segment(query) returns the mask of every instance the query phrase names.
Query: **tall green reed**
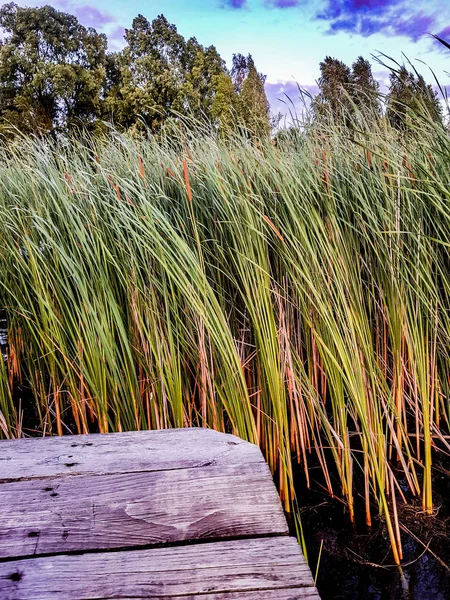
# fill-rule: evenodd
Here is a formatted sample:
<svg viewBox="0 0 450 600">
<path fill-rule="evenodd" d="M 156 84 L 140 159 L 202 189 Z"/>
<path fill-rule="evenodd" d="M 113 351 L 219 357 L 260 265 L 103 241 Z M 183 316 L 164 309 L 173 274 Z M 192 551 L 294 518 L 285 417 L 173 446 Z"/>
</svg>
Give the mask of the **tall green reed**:
<svg viewBox="0 0 450 600">
<path fill-rule="evenodd" d="M 113 132 L 105 139 L 52 145 L 29 139 L 2 151 L 0 167 L 0 301 L 8 320 L 8 354 L 0 369 L 0 430 L 7 436 L 22 435 L 20 411 L 11 394 L 18 381 L 31 390 L 44 434 L 194 426 L 230 431 L 261 446 L 277 479 L 287 510 L 294 505 L 293 460 L 301 463 L 308 484 L 310 462 L 319 462 L 329 494 L 344 496 L 351 520 L 355 519 L 355 489 L 361 489 L 369 526 L 375 509 L 385 519 L 396 563 L 402 559 L 397 503 L 407 500 L 398 479 L 405 479 L 412 495 L 421 495 L 424 511 L 432 511 L 432 456 L 439 448 L 448 451 L 449 336 L 449 174 L 445 166 L 450 150 L 447 133 L 426 119 L 412 137 L 401 137 L 381 119 L 350 133 L 336 124 L 314 127 L 273 144 L 267 140 L 254 143 L 243 137 L 220 140 L 209 130 L 179 128 L 155 138 L 136 140 Z"/>
</svg>

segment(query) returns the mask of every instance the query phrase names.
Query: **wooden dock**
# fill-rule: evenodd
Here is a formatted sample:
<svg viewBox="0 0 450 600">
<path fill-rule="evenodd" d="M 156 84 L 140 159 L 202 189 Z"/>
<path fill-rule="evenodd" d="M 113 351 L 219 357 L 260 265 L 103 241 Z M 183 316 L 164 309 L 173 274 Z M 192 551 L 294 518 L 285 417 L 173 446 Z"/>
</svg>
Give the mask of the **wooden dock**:
<svg viewBox="0 0 450 600">
<path fill-rule="evenodd" d="M 117 600 L 177 598 L 187 600 L 199 595 L 205 600 L 239 599 L 244 600 L 319 600 L 310 571 L 294 538 L 289 536 L 287 525 L 270 472 L 258 448 L 235 437 L 204 429 L 176 430 L 4 441 L 0 441 L 0 600 Z"/>
</svg>

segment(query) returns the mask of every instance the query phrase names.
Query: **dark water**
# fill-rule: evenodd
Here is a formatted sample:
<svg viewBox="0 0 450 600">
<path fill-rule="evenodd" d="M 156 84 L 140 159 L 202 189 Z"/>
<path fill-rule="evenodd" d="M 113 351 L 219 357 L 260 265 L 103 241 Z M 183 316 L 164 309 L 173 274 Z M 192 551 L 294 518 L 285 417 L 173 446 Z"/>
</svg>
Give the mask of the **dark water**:
<svg viewBox="0 0 450 600">
<path fill-rule="evenodd" d="M 7 343 L 7 327 L 6 318 L 2 313 L 0 310 L 0 348 L 6 347 Z"/>
<path fill-rule="evenodd" d="M 322 600 L 450 600 L 450 569 L 444 565 L 450 565 L 450 476 L 445 472 L 437 470 L 434 474 L 434 500 L 436 504 L 436 514 L 428 517 L 421 512 L 420 499 L 409 498 L 410 504 L 406 507 L 398 503 L 400 521 L 412 534 L 402 531 L 403 565 L 401 570 L 394 566 L 388 536 L 382 519 L 374 518 L 372 528 L 365 526 L 364 511 L 361 498 L 355 525 L 350 524 L 345 506 L 339 500 L 331 498 L 320 486 L 320 482 L 313 481 L 309 491 L 301 485 L 302 477 L 299 473 L 298 501 L 302 508 L 302 524 L 308 550 L 310 566 L 314 576 L 320 549 L 322 543 L 317 583 Z"/>
</svg>

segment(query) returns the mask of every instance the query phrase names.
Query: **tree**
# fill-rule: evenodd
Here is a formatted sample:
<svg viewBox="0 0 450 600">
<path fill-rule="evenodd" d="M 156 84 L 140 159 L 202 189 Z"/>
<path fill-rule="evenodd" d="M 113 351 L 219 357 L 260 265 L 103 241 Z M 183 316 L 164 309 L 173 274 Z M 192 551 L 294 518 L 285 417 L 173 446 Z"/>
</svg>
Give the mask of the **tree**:
<svg viewBox="0 0 450 600">
<path fill-rule="evenodd" d="M 212 120 L 216 122 L 220 133 L 225 135 L 235 129 L 237 116 L 239 109 L 239 98 L 235 90 L 231 77 L 227 73 L 223 72 L 215 76 L 213 83 L 215 93 L 212 101 L 210 113 Z"/>
<path fill-rule="evenodd" d="M 251 55 L 247 59 L 248 73 L 243 83 L 240 95 L 241 111 L 243 122 L 249 131 L 259 136 L 264 136 L 270 134 L 269 106 L 264 86 L 265 82 L 265 77 L 257 71 Z"/>
<path fill-rule="evenodd" d="M 82 26 L 74 16 L 60 12 L 49 6 L 38 8 L 23 8 L 11 3 L 0 8 L 0 25 L 6 35 L 0 46 L 0 122 L 3 128 L 11 124 L 23 131 L 55 132 L 69 129 L 80 124 L 89 125 L 94 123 L 99 113 L 105 75 L 107 37 Z"/>
<path fill-rule="evenodd" d="M 271 128 L 269 114 L 269 105 L 265 91 L 265 84 L 266 76 L 258 72 L 253 59 L 250 54 L 246 57 L 241 54 L 234 54 L 231 72 L 231 76 L 235 91 L 238 97 L 237 106 L 237 115 L 241 125 L 245 127 L 248 133 L 260 136 L 264 136 L 269 134 Z"/>
<path fill-rule="evenodd" d="M 115 123 L 127 128 L 138 123 L 140 117 L 154 130 L 159 128 L 169 113 L 190 115 L 196 118 L 211 117 L 211 111 L 215 101 L 216 87 L 226 73 L 225 64 L 213 45 L 205 49 L 194 37 L 187 40 L 178 32 L 176 26 L 169 23 L 162 14 L 150 23 L 144 16 L 140 15 L 133 20 L 131 29 L 126 30 L 125 37 L 127 44 L 123 52 L 113 58 L 109 72 L 108 83 L 108 93 L 105 103 L 107 113 L 113 116 Z"/>
<path fill-rule="evenodd" d="M 243 81 L 244 82 L 248 75 L 249 70 L 248 63 L 249 59 L 251 59 L 251 54 L 247 57 L 239 53 L 237 54 L 233 54 L 231 74 L 232 79 L 235 89 L 236 93 L 240 94 L 242 90 Z"/>
<path fill-rule="evenodd" d="M 0 126 L 13 125 L 25 132 L 66 132 L 77 126 L 99 127 L 102 121 L 111 121 L 117 126 L 127 129 L 148 126 L 155 131 L 161 127 L 168 115 L 188 115 L 198 119 L 206 118 L 213 121 L 222 133 L 236 127 L 237 122 L 243 123 L 247 129 L 261 134 L 269 131 L 268 104 L 264 89 L 265 78 L 257 72 L 252 57 L 236 56 L 231 74 L 214 46 L 204 47 L 193 37 L 186 40 L 162 14 L 151 22 L 139 14 L 125 34 L 126 46 L 122 52 L 107 53 L 106 37 L 82 26 L 75 17 L 46 6 L 39 8 L 22 8 L 12 3 L 0 8 L 0 26 L 7 35 L 0 43 Z"/>
<path fill-rule="evenodd" d="M 408 71 L 405 66 L 401 66 L 398 71 L 392 71 L 390 75 L 390 87 L 388 96 L 387 111 L 387 116 L 392 126 L 401 130 L 407 130 L 414 124 L 421 115 L 430 118 L 434 121 L 438 122 L 442 122 L 442 111 L 437 94 L 430 85 L 426 83 L 422 75 Z"/>
<path fill-rule="evenodd" d="M 122 67 L 122 54 L 117 52 L 107 54 L 105 68 L 105 96 L 101 108 L 101 118 L 106 121 L 124 125 L 128 122 L 131 123 L 130 115 L 128 114 L 129 106 L 125 101 L 123 94 Z"/>
<path fill-rule="evenodd" d="M 181 108 L 190 112 L 195 118 L 211 117 L 211 111 L 218 91 L 217 87 L 224 78 L 229 78 L 226 69 L 225 63 L 214 46 L 205 48 L 197 42 L 196 38 L 192 38 L 187 41 L 183 59 L 184 78 L 180 91 L 182 102 Z"/>
<path fill-rule="evenodd" d="M 374 79 L 370 63 L 361 56 L 353 63 L 350 78 L 350 84 L 349 88 L 351 97 L 354 104 L 364 117 L 377 116 L 381 115 L 381 109 L 380 100 L 378 94 L 379 86 L 378 82 Z"/>
<path fill-rule="evenodd" d="M 149 126 L 155 129 L 163 122 L 166 112 L 174 107 L 181 81 L 181 56 L 184 40 L 174 25 L 169 24 L 165 17 L 161 15 L 151 23 L 143 15 L 139 15 L 133 20 L 132 27 L 125 31 L 126 47 L 118 58 L 118 63 L 120 76 L 119 87 L 115 105 L 114 120 L 126 128 L 134 124 L 139 117 L 143 118 Z"/>
<path fill-rule="evenodd" d="M 321 75 L 318 82 L 319 86 L 319 94 L 314 98 L 312 106 L 316 119 L 321 120 L 331 120 L 335 122 L 345 122 L 351 109 L 350 93 L 351 85 L 351 72 L 348 66 L 337 59 L 327 56 L 324 61 L 320 63 L 320 67 Z"/>
</svg>

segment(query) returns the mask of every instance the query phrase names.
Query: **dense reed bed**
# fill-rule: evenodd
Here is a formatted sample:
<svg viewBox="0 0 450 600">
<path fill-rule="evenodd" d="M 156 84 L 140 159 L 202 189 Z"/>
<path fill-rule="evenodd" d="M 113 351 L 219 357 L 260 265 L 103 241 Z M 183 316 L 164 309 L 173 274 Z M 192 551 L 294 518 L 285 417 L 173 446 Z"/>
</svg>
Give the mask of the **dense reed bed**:
<svg viewBox="0 0 450 600">
<path fill-rule="evenodd" d="M 242 138 L 221 141 L 206 131 L 181 128 L 140 142 L 114 133 L 102 140 L 58 144 L 26 139 L 2 152 L 0 162 L 0 305 L 6 313 L 9 334 L 6 360 L 0 362 L 0 428 L 6 438 L 24 434 L 17 385 L 31 388 L 43 434 L 193 426 L 211 427 L 259 443 L 279 481 L 280 493 L 288 509 L 294 500 L 293 461 L 300 461 L 308 482 L 310 461 L 320 464 L 329 493 L 346 499 L 350 520 L 355 518 L 355 495 L 363 495 L 368 525 L 377 512 L 384 517 L 396 562 L 401 562 L 401 540 L 396 505 L 411 495 L 420 495 L 424 512 L 433 511 L 432 484 L 434 454 L 450 451 L 448 436 L 450 371 L 449 348 L 450 140 L 443 128 L 424 121 L 411 137 L 401 137 L 381 119 L 358 132 L 332 127 L 284 136 L 278 143 L 252 143 Z M 337 490 L 329 469 L 338 472 L 340 484 Z M 408 491 L 398 482 L 406 479 Z"/>
</svg>

